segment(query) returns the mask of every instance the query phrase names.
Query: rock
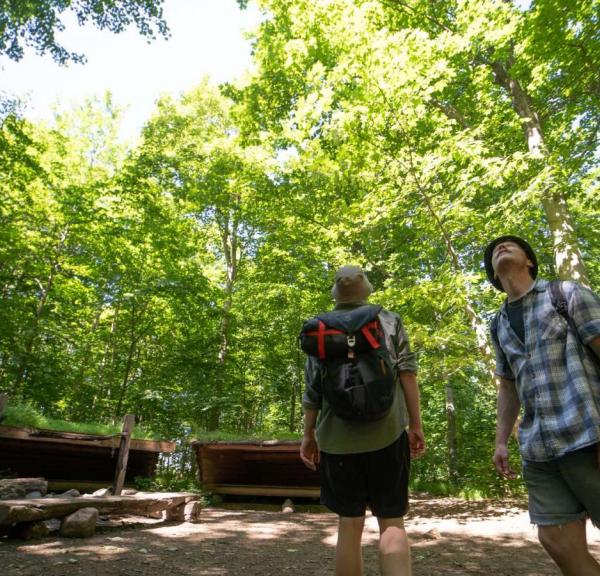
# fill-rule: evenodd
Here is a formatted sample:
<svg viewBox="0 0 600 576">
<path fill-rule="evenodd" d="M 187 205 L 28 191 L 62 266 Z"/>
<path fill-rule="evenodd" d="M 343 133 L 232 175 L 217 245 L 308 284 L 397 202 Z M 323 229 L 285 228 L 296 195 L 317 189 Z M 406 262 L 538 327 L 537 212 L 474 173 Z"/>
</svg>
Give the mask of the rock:
<svg viewBox="0 0 600 576">
<path fill-rule="evenodd" d="M 181 522 L 185 521 L 185 504 L 182 504 L 166 509 L 165 513 L 165 517 L 166 521 Z"/>
<path fill-rule="evenodd" d="M 44 520 L 43 522 L 45 523 L 50 533 L 54 533 L 60 531 L 61 521 L 62 520 L 54 518 L 52 519 Z"/>
<path fill-rule="evenodd" d="M 28 499 L 35 499 L 42 498 L 43 496 L 41 492 L 37 491 L 33 491 L 26 494 L 25 498 Z"/>
<path fill-rule="evenodd" d="M 74 489 L 70 489 L 59 496 L 62 498 L 73 498 L 80 497 L 80 493 L 78 490 Z"/>
<path fill-rule="evenodd" d="M 44 521 L 34 521 L 32 522 L 24 522 L 16 524 L 13 528 L 10 535 L 14 538 L 18 538 L 26 540 L 41 538 L 49 535 L 51 532 Z"/>
<path fill-rule="evenodd" d="M 0 500 L 6 500 L 21 499 L 25 496 L 24 495 L 22 491 L 10 490 L 5 490 L 0 497 Z"/>
<path fill-rule="evenodd" d="M 135 495 L 139 492 L 137 490 L 133 489 L 124 489 L 123 491 L 122 489 L 121 495 L 128 496 Z"/>
<path fill-rule="evenodd" d="M 427 539 L 436 540 L 438 540 L 442 538 L 441 534 L 439 530 L 435 528 L 433 528 L 423 533 L 422 536 Z"/>
<path fill-rule="evenodd" d="M 62 520 L 60 531 L 61 536 L 70 537 L 89 537 L 94 535 L 96 526 L 96 522 L 98 518 L 98 509 L 89 507 L 80 509 Z"/>
<path fill-rule="evenodd" d="M 112 488 L 103 488 L 98 490 L 97 490 L 91 494 L 95 497 L 103 497 L 112 495 Z"/>
<path fill-rule="evenodd" d="M 184 512 L 184 517 L 185 521 L 194 523 L 200 521 L 200 517 L 202 508 L 200 501 L 195 501 L 189 502 L 185 505 Z"/>
<path fill-rule="evenodd" d="M 0 479 L 0 499 L 8 499 L 23 498 L 29 492 L 37 491 L 44 495 L 47 491 L 47 481 L 42 478 L 15 478 L 13 479 Z"/>
<path fill-rule="evenodd" d="M 159 511 L 150 512 L 145 515 L 149 518 L 156 519 L 162 519 L 163 517 L 163 511 Z"/>
<path fill-rule="evenodd" d="M 287 498 L 284 502 L 282 506 L 282 512 L 285 513 L 291 513 L 295 512 L 293 503 L 291 499 Z"/>
</svg>

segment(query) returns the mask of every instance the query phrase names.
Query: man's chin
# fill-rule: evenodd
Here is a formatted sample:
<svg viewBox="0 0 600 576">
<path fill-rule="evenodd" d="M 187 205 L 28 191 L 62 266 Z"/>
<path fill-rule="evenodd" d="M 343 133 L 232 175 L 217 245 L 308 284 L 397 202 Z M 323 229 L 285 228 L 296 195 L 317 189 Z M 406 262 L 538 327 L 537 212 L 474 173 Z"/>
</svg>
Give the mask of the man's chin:
<svg viewBox="0 0 600 576">
<path fill-rule="evenodd" d="M 509 269 L 514 262 L 514 258 L 512 254 L 508 252 L 504 252 L 497 256 L 493 263 L 493 267 L 496 275 L 500 275 Z"/>
</svg>

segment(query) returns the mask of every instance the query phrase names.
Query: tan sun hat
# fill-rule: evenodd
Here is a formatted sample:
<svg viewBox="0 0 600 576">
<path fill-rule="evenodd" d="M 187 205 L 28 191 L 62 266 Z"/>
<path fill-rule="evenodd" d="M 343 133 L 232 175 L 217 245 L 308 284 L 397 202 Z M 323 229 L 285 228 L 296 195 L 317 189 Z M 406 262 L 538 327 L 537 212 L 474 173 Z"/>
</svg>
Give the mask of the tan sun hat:
<svg viewBox="0 0 600 576">
<path fill-rule="evenodd" d="M 359 302 L 364 300 L 373 292 L 373 288 L 361 267 L 354 265 L 347 265 L 340 268 L 336 273 L 332 290 L 333 298 L 339 303 Z"/>
</svg>

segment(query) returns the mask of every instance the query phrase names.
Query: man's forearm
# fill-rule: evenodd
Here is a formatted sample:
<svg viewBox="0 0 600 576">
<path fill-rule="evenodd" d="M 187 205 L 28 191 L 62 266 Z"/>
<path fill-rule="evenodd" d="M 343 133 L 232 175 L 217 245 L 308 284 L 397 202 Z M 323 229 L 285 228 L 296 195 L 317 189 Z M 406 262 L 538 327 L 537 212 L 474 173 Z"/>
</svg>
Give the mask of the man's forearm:
<svg viewBox="0 0 600 576">
<path fill-rule="evenodd" d="M 501 378 L 498 394 L 497 409 L 497 417 L 496 444 L 506 445 L 519 414 L 520 404 L 516 390 L 514 381 Z"/>
<path fill-rule="evenodd" d="M 318 410 L 305 408 L 304 411 L 304 436 L 308 437 L 313 435 L 316 425 Z"/>
<path fill-rule="evenodd" d="M 415 372 L 400 371 L 399 376 L 403 388 L 409 419 L 409 428 L 422 428 L 420 408 L 420 396 Z"/>
</svg>

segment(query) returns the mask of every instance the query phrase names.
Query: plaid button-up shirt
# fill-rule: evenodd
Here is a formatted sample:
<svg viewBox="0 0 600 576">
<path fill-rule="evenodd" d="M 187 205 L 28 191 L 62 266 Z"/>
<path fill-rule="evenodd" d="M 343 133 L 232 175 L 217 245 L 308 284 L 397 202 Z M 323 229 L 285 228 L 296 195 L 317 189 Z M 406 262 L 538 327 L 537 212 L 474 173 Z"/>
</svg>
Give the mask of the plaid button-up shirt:
<svg viewBox="0 0 600 576">
<path fill-rule="evenodd" d="M 592 358 L 593 353 L 586 345 L 600 334 L 600 299 L 591 291 L 573 282 L 563 282 L 563 288 L 568 304 L 568 310 L 577 328 L 579 337 L 570 329 L 566 321 L 553 307 L 547 281 L 538 279 L 523 299 L 524 343 L 514 332 L 509 323 L 505 302 L 499 311 L 497 334 L 499 344 L 496 348 L 496 373 L 503 378 L 514 380 L 523 412 L 519 428 L 519 443 L 522 457 L 527 460 L 540 461 L 552 460 L 572 451 L 600 441 L 600 371 Z"/>
</svg>

